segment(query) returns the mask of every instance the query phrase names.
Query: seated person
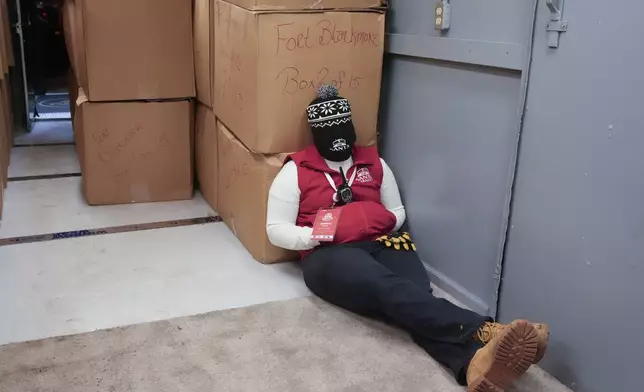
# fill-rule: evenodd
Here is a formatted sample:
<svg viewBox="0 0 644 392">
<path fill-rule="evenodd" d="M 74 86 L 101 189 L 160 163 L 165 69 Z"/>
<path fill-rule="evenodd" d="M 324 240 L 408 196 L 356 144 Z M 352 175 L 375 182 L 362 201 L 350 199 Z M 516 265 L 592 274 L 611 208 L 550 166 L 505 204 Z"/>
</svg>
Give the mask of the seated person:
<svg viewBox="0 0 644 392">
<path fill-rule="evenodd" d="M 314 142 L 312 146 L 290 156 L 274 181 L 269 194 L 267 218 L 267 235 L 275 246 L 300 252 L 305 283 L 314 294 L 331 303 L 358 314 L 388 321 L 408 331 L 416 342 L 431 356 L 453 372 L 458 382 L 472 392 L 503 392 L 534 363 L 541 359 L 547 346 L 548 330 L 546 325 L 517 320 L 507 325 L 493 323 L 491 319 L 461 308 L 444 299 L 433 297 L 428 276 L 408 233 L 397 233 L 407 218 L 393 173 L 380 157 L 376 147 L 355 147 L 356 135 L 352 122 L 350 105 L 333 86 L 322 86 L 307 111 Z M 326 218 L 327 222 L 335 219 L 337 226 L 327 225 L 321 242 L 314 238 L 314 227 Z"/>
</svg>

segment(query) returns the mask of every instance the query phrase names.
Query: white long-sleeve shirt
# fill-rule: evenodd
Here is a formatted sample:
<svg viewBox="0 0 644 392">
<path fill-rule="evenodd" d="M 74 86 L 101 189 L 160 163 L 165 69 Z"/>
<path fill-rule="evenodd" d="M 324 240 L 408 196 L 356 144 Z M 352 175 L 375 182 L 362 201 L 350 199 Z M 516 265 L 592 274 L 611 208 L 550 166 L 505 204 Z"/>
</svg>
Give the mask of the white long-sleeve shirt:
<svg viewBox="0 0 644 392">
<path fill-rule="evenodd" d="M 266 228 L 269 240 L 274 245 L 281 248 L 295 251 L 312 249 L 319 245 L 318 241 L 311 240 L 312 228 L 297 226 L 296 222 L 299 211 L 300 197 L 300 190 L 298 182 L 297 164 L 290 160 L 280 171 L 274 180 L 269 193 Z M 392 171 L 385 161 L 381 159 L 383 170 L 383 178 L 381 188 L 381 201 L 385 208 L 394 214 L 396 218 L 395 230 L 400 229 L 406 218 L 406 214 L 395 177 Z M 340 162 L 325 161 L 331 169 L 339 172 L 340 166 L 346 174 L 353 165 L 353 158 Z"/>
</svg>

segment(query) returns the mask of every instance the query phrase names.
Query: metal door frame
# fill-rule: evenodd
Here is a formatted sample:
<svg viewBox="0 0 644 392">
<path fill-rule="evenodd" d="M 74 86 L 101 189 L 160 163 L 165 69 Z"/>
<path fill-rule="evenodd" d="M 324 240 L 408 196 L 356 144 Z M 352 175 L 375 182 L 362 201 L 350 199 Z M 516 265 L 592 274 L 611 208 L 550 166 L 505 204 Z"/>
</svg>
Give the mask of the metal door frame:
<svg viewBox="0 0 644 392">
<path fill-rule="evenodd" d="M 525 44 L 525 54 L 522 71 L 520 97 L 517 110 L 517 139 L 513 155 L 513 164 L 510 169 L 509 178 L 510 185 L 508 189 L 503 217 L 504 221 L 504 226 L 501 245 L 498 250 L 497 261 L 497 270 L 495 270 L 495 275 L 498 279 L 493 303 L 494 308 L 490 312 L 492 317 L 497 317 L 498 311 L 500 304 L 500 294 L 502 289 L 503 277 L 503 269 L 506 255 L 507 243 L 512 215 L 513 199 L 516 181 L 515 181 L 518 163 L 526 106 L 532 60 L 534 39 L 536 28 L 536 23 L 539 0 L 533 0 L 532 17 L 532 22 L 530 26 Z"/>
</svg>

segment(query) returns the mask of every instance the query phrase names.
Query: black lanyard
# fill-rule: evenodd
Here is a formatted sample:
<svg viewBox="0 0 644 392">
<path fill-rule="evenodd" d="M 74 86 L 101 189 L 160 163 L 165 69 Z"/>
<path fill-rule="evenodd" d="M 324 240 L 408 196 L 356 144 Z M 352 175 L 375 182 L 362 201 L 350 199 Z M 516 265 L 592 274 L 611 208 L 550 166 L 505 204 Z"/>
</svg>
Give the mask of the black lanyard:
<svg viewBox="0 0 644 392">
<path fill-rule="evenodd" d="M 339 205 L 345 205 L 351 203 L 353 200 L 353 193 L 351 187 L 355 179 L 357 172 L 357 168 L 356 166 L 350 180 L 348 182 L 342 167 L 340 167 L 340 172 L 342 179 L 342 184 L 338 187 L 336 187 L 335 183 L 329 173 L 324 173 L 335 192 L 333 199 L 334 203 L 334 206 Z"/>
</svg>

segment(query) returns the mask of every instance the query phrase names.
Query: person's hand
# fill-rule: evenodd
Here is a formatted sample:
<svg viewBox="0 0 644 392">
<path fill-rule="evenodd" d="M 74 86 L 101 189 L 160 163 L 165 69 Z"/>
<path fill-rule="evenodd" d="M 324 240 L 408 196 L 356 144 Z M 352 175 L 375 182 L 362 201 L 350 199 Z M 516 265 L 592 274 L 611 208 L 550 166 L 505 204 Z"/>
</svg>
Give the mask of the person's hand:
<svg viewBox="0 0 644 392">
<path fill-rule="evenodd" d="M 417 251 L 417 249 L 411 238 L 410 234 L 406 232 L 401 233 L 395 233 L 388 235 L 382 236 L 375 240 L 378 242 L 383 243 L 386 247 L 396 249 L 394 250 Z"/>
</svg>

